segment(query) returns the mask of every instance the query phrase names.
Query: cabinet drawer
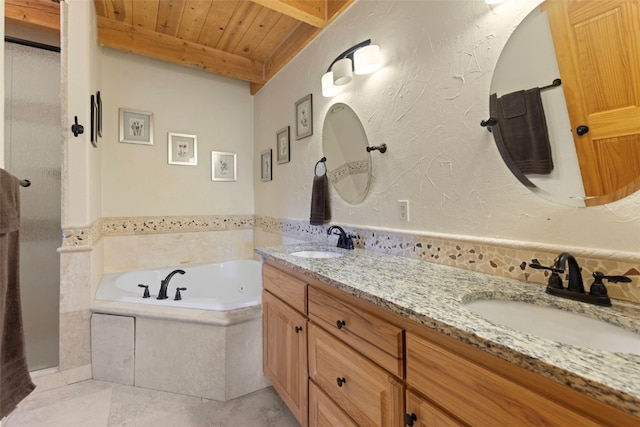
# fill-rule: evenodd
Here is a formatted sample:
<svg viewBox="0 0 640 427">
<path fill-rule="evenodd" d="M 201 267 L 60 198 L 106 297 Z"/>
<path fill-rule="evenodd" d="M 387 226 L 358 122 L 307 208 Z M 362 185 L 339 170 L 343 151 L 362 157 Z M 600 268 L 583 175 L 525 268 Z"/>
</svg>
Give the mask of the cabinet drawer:
<svg viewBox="0 0 640 427">
<path fill-rule="evenodd" d="M 534 392 L 468 360 L 446 350 L 427 340 L 408 332 L 406 336 L 407 344 L 407 387 L 415 389 L 446 410 L 470 425 L 481 427 L 528 425 L 596 427 L 598 424 Z"/>
<path fill-rule="evenodd" d="M 267 290 L 300 312 L 306 315 L 306 302 L 307 284 L 277 269 L 267 265 L 263 265 L 263 288 Z"/>
<path fill-rule="evenodd" d="M 309 286 L 308 291 L 308 304 L 309 318 L 323 327 L 332 334 L 358 350 L 387 370 L 399 377 L 403 376 L 403 330 L 391 324 L 384 320 L 350 304 Z"/>
<path fill-rule="evenodd" d="M 311 381 L 309 381 L 309 427 L 358 427 L 358 425 L 352 420 L 317 386 Z"/>
<path fill-rule="evenodd" d="M 414 394 L 408 391 L 406 397 L 407 407 L 407 415 L 405 416 L 413 417 L 414 427 L 430 427 L 434 426 L 441 427 L 467 427 L 438 408 Z"/>
<path fill-rule="evenodd" d="M 347 345 L 334 337 L 315 324 L 308 323 L 308 342 L 309 374 L 312 380 L 348 414 L 359 426 L 379 426 L 390 427 L 401 426 L 404 403 L 403 386 L 394 377 Z"/>
</svg>

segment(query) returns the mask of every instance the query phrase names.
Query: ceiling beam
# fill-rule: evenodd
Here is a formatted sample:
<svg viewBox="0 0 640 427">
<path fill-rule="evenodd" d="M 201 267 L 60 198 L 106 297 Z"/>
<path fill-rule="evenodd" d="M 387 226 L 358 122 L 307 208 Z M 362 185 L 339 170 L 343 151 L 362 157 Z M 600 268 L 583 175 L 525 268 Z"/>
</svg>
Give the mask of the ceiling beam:
<svg viewBox="0 0 640 427">
<path fill-rule="evenodd" d="M 13 22 L 18 25 L 30 25 L 49 30 L 60 32 L 60 7 L 59 2 L 48 0 L 5 0 L 5 19 Z"/>
<path fill-rule="evenodd" d="M 181 65 L 198 67 L 206 71 L 254 83 L 261 84 L 266 83 L 263 74 L 263 63 L 236 55 L 160 33 L 98 16 L 98 42 L 103 46 Z"/>
<path fill-rule="evenodd" d="M 317 28 L 325 28 L 327 20 L 326 0 L 250 0 L 255 3 L 300 21 Z"/>
<path fill-rule="evenodd" d="M 300 23 L 289 36 L 268 59 L 264 64 L 264 76 L 267 81 L 271 78 L 288 63 L 322 31 L 322 29 L 305 23 Z M 345 10 L 355 0 L 327 0 L 329 17 L 327 23 L 331 22 Z"/>
</svg>

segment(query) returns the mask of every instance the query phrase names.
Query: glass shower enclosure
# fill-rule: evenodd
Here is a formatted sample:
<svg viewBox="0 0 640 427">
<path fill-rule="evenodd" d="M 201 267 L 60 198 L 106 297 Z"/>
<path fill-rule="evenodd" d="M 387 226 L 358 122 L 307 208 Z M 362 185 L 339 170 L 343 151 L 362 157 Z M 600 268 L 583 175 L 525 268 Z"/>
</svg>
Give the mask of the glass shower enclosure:
<svg viewBox="0 0 640 427">
<path fill-rule="evenodd" d="M 59 358 L 59 323 L 60 259 L 57 250 L 61 243 L 61 139 L 60 52 L 5 41 L 5 132 L 4 139 L 5 169 L 18 178 L 31 180 L 31 186 L 21 189 L 20 266 L 20 284 L 27 359 L 30 371 L 57 366 Z"/>
</svg>

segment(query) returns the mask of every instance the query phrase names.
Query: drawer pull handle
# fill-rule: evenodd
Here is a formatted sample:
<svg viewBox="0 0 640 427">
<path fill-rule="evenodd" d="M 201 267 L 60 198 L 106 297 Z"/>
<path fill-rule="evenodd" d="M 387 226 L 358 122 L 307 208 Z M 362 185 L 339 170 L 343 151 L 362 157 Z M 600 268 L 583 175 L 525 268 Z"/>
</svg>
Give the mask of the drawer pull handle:
<svg viewBox="0 0 640 427">
<path fill-rule="evenodd" d="M 296 326 L 295 328 L 295 332 L 297 333 L 301 332 L 303 328 L 300 326 Z"/>
<path fill-rule="evenodd" d="M 346 324 L 344 320 L 338 320 L 336 323 L 336 325 L 338 329 L 342 329 Z"/>
<path fill-rule="evenodd" d="M 346 379 L 343 377 L 341 378 L 337 378 L 337 383 L 338 387 L 342 387 L 343 384 L 346 383 Z"/>
<path fill-rule="evenodd" d="M 413 413 L 409 414 L 405 414 L 404 417 L 404 421 L 406 425 L 410 427 L 414 426 L 414 422 L 417 421 L 417 416 Z"/>
</svg>

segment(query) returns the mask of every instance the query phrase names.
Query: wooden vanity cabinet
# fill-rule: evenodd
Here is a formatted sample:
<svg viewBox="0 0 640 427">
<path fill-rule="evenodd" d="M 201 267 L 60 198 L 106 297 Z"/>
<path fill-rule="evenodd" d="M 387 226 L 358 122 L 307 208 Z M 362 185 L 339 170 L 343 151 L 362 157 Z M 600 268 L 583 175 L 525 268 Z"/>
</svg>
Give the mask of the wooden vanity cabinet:
<svg viewBox="0 0 640 427">
<path fill-rule="evenodd" d="M 289 276 L 274 268 L 263 265 L 263 286 L 264 290 L 262 298 L 263 320 L 263 370 L 265 375 L 299 422 L 303 427 L 307 427 L 308 408 L 307 328 L 306 311 L 306 283 Z"/>
<path fill-rule="evenodd" d="M 264 264 L 264 372 L 303 426 L 322 427 L 384 426 L 397 427 L 405 425 L 437 427 L 556 426 L 560 427 L 639 426 L 640 419 L 594 398 L 451 337 L 445 335 L 314 279 L 284 268 L 275 268 Z"/>
</svg>

